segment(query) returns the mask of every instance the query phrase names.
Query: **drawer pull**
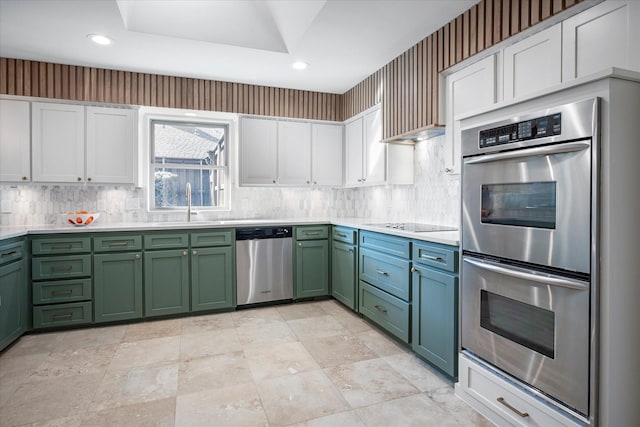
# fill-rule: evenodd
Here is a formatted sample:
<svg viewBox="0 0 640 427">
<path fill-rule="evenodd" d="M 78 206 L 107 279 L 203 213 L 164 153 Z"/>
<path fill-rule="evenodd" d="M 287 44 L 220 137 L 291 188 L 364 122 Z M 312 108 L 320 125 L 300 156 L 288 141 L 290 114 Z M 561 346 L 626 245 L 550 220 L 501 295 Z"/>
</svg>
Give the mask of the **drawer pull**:
<svg viewBox="0 0 640 427">
<path fill-rule="evenodd" d="M 53 249 L 70 249 L 72 248 L 72 244 L 70 243 L 67 243 L 63 244 L 52 244 L 51 247 Z"/>
<path fill-rule="evenodd" d="M 63 295 L 70 295 L 74 292 L 70 289 L 66 290 L 56 290 L 52 291 L 52 295 L 54 296 Z"/>
<path fill-rule="evenodd" d="M 52 271 L 70 271 L 74 268 L 73 267 L 72 265 L 67 265 L 65 266 L 52 266 Z"/>
<path fill-rule="evenodd" d="M 374 270 L 379 274 L 381 275 L 388 276 L 388 273 L 384 271 L 378 269 Z"/>
<path fill-rule="evenodd" d="M 129 243 L 125 241 L 122 241 L 118 242 L 109 242 L 109 247 L 121 247 L 129 245 L 127 244 Z"/>
<path fill-rule="evenodd" d="M 64 314 L 56 314 L 52 316 L 52 319 L 55 320 L 71 318 L 73 317 L 73 314 L 71 313 L 66 313 Z"/>
<path fill-rule="evenodd" d="M 526 418 L 530 415 L 526 412 L 522 412 L 518 410 L 511 405 L 502 397 L 498 397 L 496 400 L 501 404 L 503 405 L 515 413 L 519 416 L 523 418 Z"/>
<path fill-rule="evenodd" d="M 378 305 L 374 305 L 374 309 L 375 308 L 379 311 L 386 314 L 387 313 L 387 309 L 385 309 L 385 308 Z"/>
<path fill-rule="evenodd" d="M 318 231 L 305 231 L 305 234 L 308 235 L 318 235 L 321 233 Z"/>
<path fill-rule="evenodd" d="M 0 254 L 1 257 L 9 256 L 18 253 L 16 252 L 18 251 L 15 250 L 11 251 Z"/>
<path fill-rule="evenodd" d="M 431 260 L 439 262 L 444 262 L 446 261 L 442 258 L 424 254 L 420 254 L 420 258 L 425 259 Z"/>
<path fill-rule="evenodd" d="M 336 235 L 340 237 L 345 238 L 347 237 L 347 235 L 342 233 L 336 233 Z"/>
<path fill-rule="evenodd" d="M 354 253 L 354 249 L 353 248 L 349 248 L 348 251 L 350 253 Z"/>
</svg>

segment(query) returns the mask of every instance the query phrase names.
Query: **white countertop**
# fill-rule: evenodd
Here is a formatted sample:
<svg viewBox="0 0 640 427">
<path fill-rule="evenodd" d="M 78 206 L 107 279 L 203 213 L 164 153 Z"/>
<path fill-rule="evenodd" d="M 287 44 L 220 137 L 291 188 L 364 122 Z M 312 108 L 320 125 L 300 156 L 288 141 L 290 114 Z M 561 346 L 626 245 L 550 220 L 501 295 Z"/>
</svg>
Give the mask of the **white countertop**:
<svg viewBox="0 0 640 427">
<path fill-rule="evenodd" d="M 263 226 L 322 224 L 332 224 L 395 235 L 407 238 L 426 241 L 454 246 L 459 246 L 460 235 L 459 231 L 421 232 L 410 232 L 397 229 L 374 226 L 370 224 L 384 223 L 389 221 L 372 219 L 354 218 L 307 218 L 301 219 L 286 218 L 282 219 L 248 219 L 238 220 L 181 222 L 129 223 L 99 224 L 99 222 L 88 226 L 54 225 L 8 226 L 0 226 L 0 240 L 32 234 L 54 234 L 84 232 L 147 231 L 158 230 L 203 229 L 220 228 L 230 228 Z"/>
</svg>

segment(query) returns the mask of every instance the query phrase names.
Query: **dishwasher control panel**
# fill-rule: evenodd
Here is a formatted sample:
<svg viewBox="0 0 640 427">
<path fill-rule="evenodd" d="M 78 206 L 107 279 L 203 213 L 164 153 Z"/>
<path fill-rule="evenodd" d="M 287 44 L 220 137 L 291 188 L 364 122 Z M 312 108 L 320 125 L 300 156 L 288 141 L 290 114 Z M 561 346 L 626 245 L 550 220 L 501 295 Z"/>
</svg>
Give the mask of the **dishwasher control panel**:
<svg viewBox="0 0 640 427">
<path fill-rule="evenodd" d="M 264 239 L 287 238 L 292 237 L 292 226 L 282 226 L 278 227 L 260 227 L 240 228 L 236 229 L 236 240 L 249 240 Z"/>
</svg>

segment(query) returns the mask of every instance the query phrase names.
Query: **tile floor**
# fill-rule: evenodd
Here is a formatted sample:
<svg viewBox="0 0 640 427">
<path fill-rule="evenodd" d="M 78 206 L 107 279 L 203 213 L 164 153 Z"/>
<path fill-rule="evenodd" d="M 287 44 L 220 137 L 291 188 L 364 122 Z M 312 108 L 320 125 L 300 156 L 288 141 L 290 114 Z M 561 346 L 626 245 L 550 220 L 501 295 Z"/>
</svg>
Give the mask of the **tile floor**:
<svg viewBox="0 0 640 427">
<path fill-rule="evenodd" d="M 409 351 L 333 300 L 327 300 L 185 318 L 24 336 L 0 356 L 0 426 L 224 426 L 331 426 L 490 426 L 489 422 L 453 395 L 452 385 Z"/>
</svg>

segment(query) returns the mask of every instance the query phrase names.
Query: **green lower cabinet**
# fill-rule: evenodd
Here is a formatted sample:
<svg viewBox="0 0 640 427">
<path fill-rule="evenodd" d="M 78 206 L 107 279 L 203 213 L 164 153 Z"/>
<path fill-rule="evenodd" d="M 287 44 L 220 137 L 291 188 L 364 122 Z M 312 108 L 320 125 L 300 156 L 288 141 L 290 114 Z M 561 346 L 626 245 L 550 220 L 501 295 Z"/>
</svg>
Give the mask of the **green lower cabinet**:
<svg viewBox="0 0 640 427">
<path fill-rule="evenodd" d="M 454 274 L 450 274 L 432 269 L 428 267 L 417 264 L 413 267 L 412 287 L 412 346 L 414 351 L 453 378 L 457 378 L 457 341 L 458 327 L 457 323 L 458 315 L 457 307 L 458 295 L 458 277 Z"/>
<path fill-rule="evenodd" d="M 145 316 L 157 316 L 189 312 L 189 251 L 185 248 L 175 250 L 151 251 L 144 253 L 144 266 Z"/>
<path fill-rule="evenodd" d="M 329 249 L 328 240 L 305 240 L 296 242 L 295 255 L 295 280 L 296 298 L 303 298 L 329 295 Z"/>
<path fill-rule="evenodd" d="M 332 269 L 331 292 L 332 296 L 353 310 L 357 309 L 357 275 L 358 271 L 357 266 L 358 254 L 356 245 L 342 243 L 340 242 L 333 242 L 332 249 L 332 261 L 331 265 Z"/>
<path fill-rule="evenodd" d="M 232 247 L 203 248 L 191 249 L 191 311 L 197 311 L 230 308 L 234 307 L 234 268 Z"/>
<path fill-rule="evenodd" d="M 97 254 L 93 256 L 94 279 L 94 306 L 96 323 L 141 318 L 143 305 L 142 296 L 143 292 L 142 271 L 142 257 L 140 252 L 128 253 L 111 253 Z"/>
<path fill-rule="evenodd" d="M 22 260 L 0 267 L 0 350 L 4 349 L 9 344 L 22 335 L 26 328 L 27 319 L 26 318 L 27 303 L 25 263 Z"/>
</svg>

